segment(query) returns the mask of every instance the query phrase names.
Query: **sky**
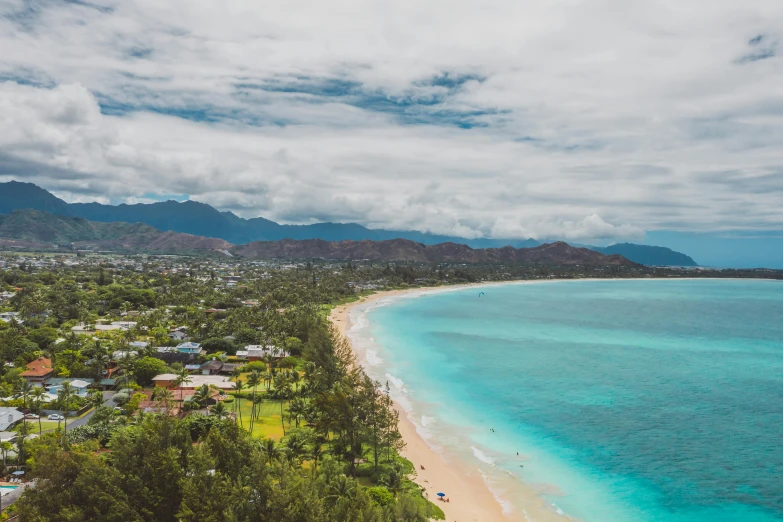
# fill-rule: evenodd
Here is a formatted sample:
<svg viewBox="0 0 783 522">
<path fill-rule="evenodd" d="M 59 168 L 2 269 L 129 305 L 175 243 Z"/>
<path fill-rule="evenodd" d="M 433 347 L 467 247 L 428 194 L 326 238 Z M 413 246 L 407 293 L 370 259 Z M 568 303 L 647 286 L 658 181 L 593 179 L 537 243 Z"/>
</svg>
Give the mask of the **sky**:
<svg viewBox="0 0 783 522">
<path fill-rule="evenodd" d="M 783 3 L 778 0 L 530 0 L 522 2 L 480 0 L 279 2 L 155 0 L 0 0 L 0 179 L 36 182 L 67 201 L 138 202 L 193 199 L 245 217 L 262 216 L 282 223 L 353 222 L 376 228 L 410 229 L 470 237 L 562 239 L 583 243 L 674 241 L 678 238 L 759 238 L 780 242 L 783 226 Z"/>
</svg>

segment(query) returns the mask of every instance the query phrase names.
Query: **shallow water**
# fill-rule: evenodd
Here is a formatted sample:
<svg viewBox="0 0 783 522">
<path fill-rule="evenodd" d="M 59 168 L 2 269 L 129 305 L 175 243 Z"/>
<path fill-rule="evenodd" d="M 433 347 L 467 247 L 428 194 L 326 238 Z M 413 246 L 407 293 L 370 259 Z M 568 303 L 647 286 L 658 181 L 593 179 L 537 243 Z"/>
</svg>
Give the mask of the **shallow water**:
<svg viewBox="0 0 783 522">
<path fill-rule="evenodd" d="M 389 383 L 393 396 L 409 413 L 421 432 L 435 448 L 482 474 L 507 510 L 523 510 L 515 501 L 515 490 L 521 481 L 537 489 L 556 508 L 582 521 L 762 522 L 783 520 L 783 312 L 783 283 L 772 281 L 690 280 L 670 281 L 637 280 L 633 281 L 578 281 L 500 286 L 463 290 L 392 299 L 353 309 L 351 338 L 366 353 L 362 361 L 373 378 Z"/>
</svg>

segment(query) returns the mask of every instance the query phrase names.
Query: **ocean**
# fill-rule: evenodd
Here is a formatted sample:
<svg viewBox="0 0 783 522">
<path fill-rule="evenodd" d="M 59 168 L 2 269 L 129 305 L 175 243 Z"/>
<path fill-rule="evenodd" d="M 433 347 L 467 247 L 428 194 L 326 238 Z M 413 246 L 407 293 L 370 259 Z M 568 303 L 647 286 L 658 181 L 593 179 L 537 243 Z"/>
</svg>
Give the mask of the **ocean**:
<svg viewBox="0 0 783 522">
<path fill-rule="evenodd" d="M 483 477 L 505 510 L 524 520 L 524 507 L 515 502 L 517 487 L 535 488 L 556 511 L 585 522 L 752 522 L 783 521 L 783 282 L 756 280 L 585 280 L 477 287 L 385 298 L 352 308 L 350 336 L 370 377 L 389 385 L 393 398 L 404 408 L 422 436 L 437 451 Z"/>
</svg>

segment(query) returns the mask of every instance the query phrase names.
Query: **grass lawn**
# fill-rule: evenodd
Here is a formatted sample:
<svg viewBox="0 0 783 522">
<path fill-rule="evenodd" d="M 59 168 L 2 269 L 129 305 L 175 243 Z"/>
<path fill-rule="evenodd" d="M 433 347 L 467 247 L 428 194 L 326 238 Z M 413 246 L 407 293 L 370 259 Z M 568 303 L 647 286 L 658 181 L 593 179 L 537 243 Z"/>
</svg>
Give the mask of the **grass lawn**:
<svg viewBox="0 0 783 522">
<path fill-rule="evenodd" d="M 58 421 L 41 420 L 41 427 L 44 432 L 56 429 L 58 424 Z M 29 433 L 38 433 L 39 428 L 37 419 L 34 421 L 28 421 L 28 429 Z"/>
<path fill-rule="evenodd" d="M 257 405 L 257 409 L 260 408 L 260 418 L 254 421 L 252 436 L 259 438 L 272 438 L 278 440 L 283 437 L 283 430 L 281 425 L 280 410 L 280 402 L 275 400 L 269 400 Z M 249 431 L 250 425 L 250 418 L 252 403 L 248 400 L 241 400 L 242 426 Z M 287 402 L 283 411 L 287 414 Z M 233 405 L 227 405 L 232 412 Z M 288 429 L 290 423 L 286 422 L 286 429 Z"/>
<path fill-rule="evenodd" d="M 41 427 L 44 432 L 53 431 L 58 428 L 58 421 L 51 421 L 43 417 L 41 420 Z M 27 423 L 28 427 L 28 433 L 39 433 L 39 427 L 38 420 L 34 420 L 28 419 Z M 68 426 L 75 420 L 82 418 L 94 410 L 90 409 L 77 417 L 68 417 Z M 63 421 L 59 421 L 60 428 L 62 429 L 63 425 Z"/>
</svg>

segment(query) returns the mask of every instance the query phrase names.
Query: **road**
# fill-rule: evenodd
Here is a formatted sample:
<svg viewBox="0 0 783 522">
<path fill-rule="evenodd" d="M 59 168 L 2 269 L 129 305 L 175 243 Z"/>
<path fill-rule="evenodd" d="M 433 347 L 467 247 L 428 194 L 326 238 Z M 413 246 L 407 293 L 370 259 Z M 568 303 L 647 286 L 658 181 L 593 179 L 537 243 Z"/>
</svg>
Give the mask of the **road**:
<svg viewBox="0 0 783 522">
<path fill-rule="evenodd" d="M 68 429 L 78 427 L 86 424 L 94 413 L 96 411 L 93 409 L 82 417 L 71 422 L 68 422 Z M 114 394 L 114 391 L 107 391 L 103 392 L 104 400 L 103 406 L 113 406 L 111 400 Z"/>
</svg>

